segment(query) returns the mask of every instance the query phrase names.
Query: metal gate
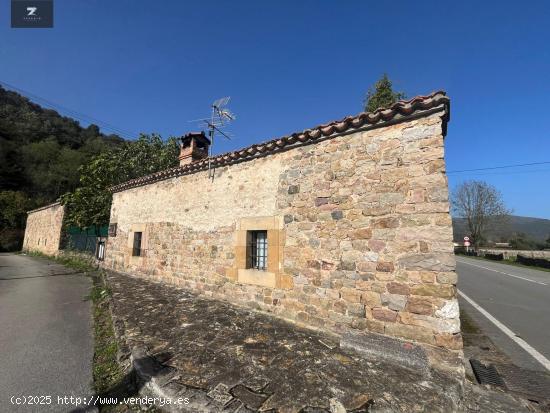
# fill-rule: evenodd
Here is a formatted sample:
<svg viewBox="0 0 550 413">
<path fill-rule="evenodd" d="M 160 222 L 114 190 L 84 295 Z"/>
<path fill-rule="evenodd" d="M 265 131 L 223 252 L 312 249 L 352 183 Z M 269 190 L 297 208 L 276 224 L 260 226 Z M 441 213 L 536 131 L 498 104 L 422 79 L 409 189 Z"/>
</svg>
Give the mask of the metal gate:
<svg viewBox="0 0 550 413">
<path fill-rule="evenodd" d="M 95 256 L 99 259 L 103 259 L 105 250 L 105 240 L 107 236 L 108 229 L 108 225 L 104 225 L 102 226 L 94 226 L 89 228 L 83 229 L 73 226 L 66 228 L 63 239 L 62 245 L 62 249 L 66 250 L 83 252 Z"/>
</svg>

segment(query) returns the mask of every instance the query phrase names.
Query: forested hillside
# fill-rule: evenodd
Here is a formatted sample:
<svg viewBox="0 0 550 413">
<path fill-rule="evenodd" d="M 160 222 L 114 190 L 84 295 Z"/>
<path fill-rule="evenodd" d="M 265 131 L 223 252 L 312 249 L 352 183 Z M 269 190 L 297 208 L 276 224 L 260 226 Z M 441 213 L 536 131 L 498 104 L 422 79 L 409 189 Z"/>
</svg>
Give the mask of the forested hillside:
<svg viewBox="0 0 550 413">
<path fill-rule="evenodd" d="M 116 135 L 103 135 L 97 126 L 92 124 L 86 128 L 81 127 L 74 119 L 62 116 L 54 110 L 44 108 L 15 92 L 0 87 L 0 250 L 5 249 L 19 237 L 26 218 L 26 210 L 55 201 L 59 196 L 76 188 L 79 181 L 78 168 L 94 156 L 119 145 L 125 141 Z"/>
<path fill-rule="evenodd" d="M 488 242 L 504 242 L 519 243 L 518 248 L 523 249 L 536 249 L 548 247 L 550 238 L 550 220 L 546 219 L 517 216 L 510 216 L 503 222 L 494 223 L 490 219 L 486 237 Z M 454 242 L 462 242 L 464 236 L 470 235 L 467 226 L 467 221 L 463 218 L 453 218 Z"/>
</svg>

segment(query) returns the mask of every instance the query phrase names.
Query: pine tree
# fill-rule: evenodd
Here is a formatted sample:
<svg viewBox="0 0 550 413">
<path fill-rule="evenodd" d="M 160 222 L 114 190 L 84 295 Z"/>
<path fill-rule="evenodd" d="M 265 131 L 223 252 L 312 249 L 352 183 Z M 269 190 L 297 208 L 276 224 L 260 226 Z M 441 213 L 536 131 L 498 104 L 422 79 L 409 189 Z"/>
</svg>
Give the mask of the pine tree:
<svg viewBox="0 0 550 413">
<path fill-rule="evenodd" d="M 379 108 L 387 107 L 390 106 L 397 101 L 406 97 L 404 93 L 400 92 L 393 92 L 392 83 L 385 72 L 381 79 L 375 83 L 374 87 L 370 88 L 364 102 L 364 110 L 368 112 L 372 112 Z"/>
</svg>

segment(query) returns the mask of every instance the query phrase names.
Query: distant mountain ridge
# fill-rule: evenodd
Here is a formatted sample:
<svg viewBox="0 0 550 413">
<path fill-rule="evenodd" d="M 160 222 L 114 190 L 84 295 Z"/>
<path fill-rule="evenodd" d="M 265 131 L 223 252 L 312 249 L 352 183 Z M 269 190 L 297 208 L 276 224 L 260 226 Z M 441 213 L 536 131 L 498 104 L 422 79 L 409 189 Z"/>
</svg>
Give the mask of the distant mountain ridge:
<svg viewBox="0 0 550 413">
<path fill-rule="evenodd" d="M 500 224 L 490 223 L 487 233 L 487 240 L 495 242 L 506 241 L 520 234 L 525 234 L 526 237 L 535 241 L 543 242 L 550 238 L 550 219 L 517 216 L 511 215 L 505 224 Z M 459 242 L 463 241 L 463 237 L 469 235 L 466 219 L 462 218 L 452 218 L 453 226 L 454 241 Z"/>
</svg>

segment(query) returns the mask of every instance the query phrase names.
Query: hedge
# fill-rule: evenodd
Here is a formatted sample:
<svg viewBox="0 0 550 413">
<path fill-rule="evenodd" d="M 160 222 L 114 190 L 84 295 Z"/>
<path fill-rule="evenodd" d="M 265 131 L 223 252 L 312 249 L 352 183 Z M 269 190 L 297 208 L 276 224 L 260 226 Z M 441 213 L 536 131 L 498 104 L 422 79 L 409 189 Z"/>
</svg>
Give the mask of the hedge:
<svg viewBox="0 0 550 413">
<path fill-rule="evenodd" d="M 542 258 L 536 258 L 526 257 L 521 255 L 517 255 L 516 262 L 517 262 L 524 265 L 535 266 L 550 269 L 550 261 Z"/>
</svg>

